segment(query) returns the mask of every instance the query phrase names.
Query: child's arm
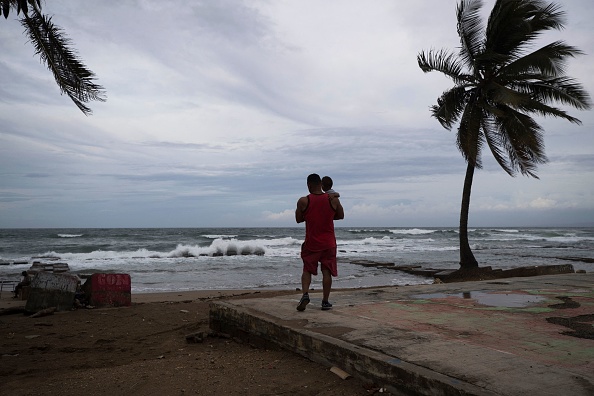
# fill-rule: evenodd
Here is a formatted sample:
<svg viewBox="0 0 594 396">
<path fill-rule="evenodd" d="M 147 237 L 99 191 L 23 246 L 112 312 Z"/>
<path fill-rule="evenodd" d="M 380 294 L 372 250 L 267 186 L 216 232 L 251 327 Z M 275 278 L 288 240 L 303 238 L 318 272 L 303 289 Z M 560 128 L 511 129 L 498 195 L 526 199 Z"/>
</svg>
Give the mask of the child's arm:
<svg viewBox="0 0 594 396">
<path fill-rule="evenodd" d="M 329 198 L 330 203 L 332 204 L 332 201 L 335 199 L 340 197 L 340 194 L 338 192 L 335 192 L 331 193 L 327 193 Z"/>
</svg>

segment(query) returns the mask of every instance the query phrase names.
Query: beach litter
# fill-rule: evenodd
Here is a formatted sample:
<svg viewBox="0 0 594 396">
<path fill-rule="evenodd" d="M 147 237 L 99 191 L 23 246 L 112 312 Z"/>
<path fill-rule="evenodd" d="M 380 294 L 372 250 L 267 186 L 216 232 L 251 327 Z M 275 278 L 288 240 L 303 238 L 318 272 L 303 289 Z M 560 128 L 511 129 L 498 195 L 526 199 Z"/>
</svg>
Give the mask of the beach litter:
<svg viewBox="0 0 594 396">
<path fill-rule="evenodd" d="M 333 366 L 330 370 L 330 371 L 338 376 L 342 379 L 344 380 L 349 378 L 352 376 L 343 370 L 335 366 Z"/>
</svg>

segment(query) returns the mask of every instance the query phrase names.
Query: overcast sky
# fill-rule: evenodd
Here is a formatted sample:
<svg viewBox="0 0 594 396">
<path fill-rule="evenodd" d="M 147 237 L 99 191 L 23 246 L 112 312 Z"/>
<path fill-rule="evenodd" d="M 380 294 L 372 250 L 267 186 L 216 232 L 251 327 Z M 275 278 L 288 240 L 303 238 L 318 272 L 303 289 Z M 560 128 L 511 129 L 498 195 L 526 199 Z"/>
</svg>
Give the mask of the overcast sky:
<svg viewBox="0 0 594 396">
<path fill-rule="evenodd" d="M 423 74 L 415 60 L 421 50 L 458 47 L 454 0 L 211 0 L 197 1 L 137 0 L 119 1 L 45 1 L 43 10 L 66 32 L 81 57 L 107 91 L 108 102 L 92 102 L 93 116 L 84 116 L 66 95 L 61 96 L 50 72 L 40 62 L 13 12 L 0 25 L 0 227 L 229 227 L 294 226 L 296 200 L 307 193 L 305 178 L 313 172 L 332 177 L 345 209 L 345 219 L 336 226 L 457 226 L 466 164 L 455 145 L 455 131 L 446 131 L 430 115 L 429 108 L 452 82 L 438 73 Z M 584 123 L 580 127 L 565 121 L 541 118 L 549 162 L 538 169 L 540 180 L 508 176 L 493 160 L 490 152 L 483 152 L 484 169 L 475 172 L 469 226 L 594 226 L 594 112 L 567 109 Z M 565 31 L 545 33 L 544 42 L 562 39 L 588 53 L 568 63 L 568 74 L 581 82 L 590 94 L 594 94 L 594 7 L 591 0 L 563 0 L 567 21 Z M 495 1 L 485 1 L 485 16 Z"/>
</svg>

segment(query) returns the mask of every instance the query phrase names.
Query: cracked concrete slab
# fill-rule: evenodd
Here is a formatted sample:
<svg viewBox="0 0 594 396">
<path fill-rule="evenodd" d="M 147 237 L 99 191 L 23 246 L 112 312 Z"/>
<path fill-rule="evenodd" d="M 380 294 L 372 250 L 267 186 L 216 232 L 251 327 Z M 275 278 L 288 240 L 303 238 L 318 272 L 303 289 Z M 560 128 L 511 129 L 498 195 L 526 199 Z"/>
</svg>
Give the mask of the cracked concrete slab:
<svg viewBox="0 0 594 396">
<path fill-rule="evenodd" d="M 320 311 L 320 294 L 311 294 L 312 302 L 303 313 L 295 310 L 300 295 L 218 302 L 211 303 L 211 327 L 255 343 L 273 344 L 293 351 L 321 363 L 339 367 L 350 374 L 387 387 L 394 392 L 433 395 L 561 395 L 594 395 L 594 339 L 572 335 L 571 328 L 564 325 L 573 317 L 587 327 L 589 317 L 594 317 L 594 274 L 560 274 L 498 280 L 334 291 L 330 296 L 334 306 L 331 311 Z M 564 318 L 552 321 L 547 318 Z"/>
</svg>

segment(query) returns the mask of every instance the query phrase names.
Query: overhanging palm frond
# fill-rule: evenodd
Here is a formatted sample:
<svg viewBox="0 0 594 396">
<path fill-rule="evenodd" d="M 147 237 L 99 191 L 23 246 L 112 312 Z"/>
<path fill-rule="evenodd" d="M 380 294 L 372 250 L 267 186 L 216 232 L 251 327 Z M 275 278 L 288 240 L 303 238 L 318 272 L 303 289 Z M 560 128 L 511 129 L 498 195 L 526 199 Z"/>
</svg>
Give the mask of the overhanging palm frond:
<svg viewBox="0 0 594 396">
<path fill-rule="evenodd" d="M 28 6 L 31 5 L 32 9 L 40 12 L 41 8 L 41 4 L 40 0 L 0 0 L 1 7 L 3 16 L 7 19 L 11 9 L 17 9 L 17 15 L 19 15 L 21 11 L 26 15 L 28 14 Z"/>
<path fill-rule="evenodd" d="M 52 23 L 51 19 L 35 11 L 29 16 L 25 16 L 21 21 L 27 32 L 28 36 L 36 51 L 45 65 L 50 69 L 62 93 L 66 93 L 82 112 L 87 115 L 92 113 L 91 109 L 84 104 L 92 100 L 105 101 L 105 95 L 103 87 L 93 82 L 95 75 L 79 60 L 74 52 L 69 47 L 70 41 L 66 38 L 61 30 Z"/>
</svg>

